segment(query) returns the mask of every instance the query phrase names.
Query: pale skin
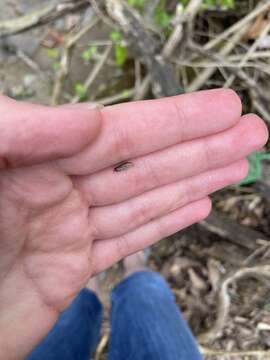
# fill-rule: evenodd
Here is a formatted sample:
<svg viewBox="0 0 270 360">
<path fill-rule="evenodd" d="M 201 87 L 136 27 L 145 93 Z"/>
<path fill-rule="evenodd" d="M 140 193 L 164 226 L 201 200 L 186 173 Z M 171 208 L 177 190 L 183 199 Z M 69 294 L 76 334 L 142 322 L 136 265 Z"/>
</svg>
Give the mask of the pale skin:
<svg viewBox="0 0 270 360">
<path fill-rule="evenodd" d="M 263 121 L 255 115 L 241 116 L 241 104 L 236 94 L 229 90 L 214 90 L 159 100 L 125 104 L 104 108 L 95 108 L 88 104 L 52 108 L 17 102 L 1 95 L 0 100 L 0 325 L 0 358 L 8 360 L 24 359 L 27 355 L 53 327 L 59 315 L 72 301 L 90 278 L 126 256 L 207 217 L 212 207 L 208 195 L 215 191 L 240 180 L 247 175 L 248 167 L 246 158 L 250 153 L 263 147 L 268 139 L 267 129 Z M 123 160 L 133 164 L 122 171 L 113 171 Z"/>
</svg>

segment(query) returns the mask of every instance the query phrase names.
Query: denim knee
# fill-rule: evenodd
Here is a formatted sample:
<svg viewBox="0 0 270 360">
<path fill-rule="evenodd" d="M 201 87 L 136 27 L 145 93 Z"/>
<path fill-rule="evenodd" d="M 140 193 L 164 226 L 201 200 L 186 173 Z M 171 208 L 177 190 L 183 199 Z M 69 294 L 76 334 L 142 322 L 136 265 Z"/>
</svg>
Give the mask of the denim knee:
<svg viewBox="0 0 270 360">
<path fill-rule="evenodd" d="M 171 302 L 175 300 L 174 296 L 164 278 L 159 274 L 155 272 L 149 271 L 141 271 L 133 274 L 128 277 L 124 280 L 117 286 L 115 288 L 112 293 L 112 303 L 117 299 L 115 298 L 124 297 L 127 295 L 131 298 L 136 298 L 137 302 L 141 299 L 149 298 L 153 298 L 160 297 L 170 298 Z"/>
</svg>

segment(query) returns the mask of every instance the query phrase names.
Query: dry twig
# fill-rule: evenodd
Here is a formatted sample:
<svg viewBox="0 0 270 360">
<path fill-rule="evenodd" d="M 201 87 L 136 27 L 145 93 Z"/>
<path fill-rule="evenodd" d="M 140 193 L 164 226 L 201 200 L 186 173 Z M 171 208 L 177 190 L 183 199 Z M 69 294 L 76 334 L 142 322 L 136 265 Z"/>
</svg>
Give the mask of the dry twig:
<svg viewBox="0 0 270 360">
<path fill-rule="evenodd" d="M 109 57 L 112 49 L 112 45 L 108 45 L 106 49 L 100 59 L 94 67 L 87 78 L 83 85 L 85 90 L 89 90 L 91 86 L 94 82 L 100 73 L 105 64 Z M 75 96 L 72 100 L 71 103 L 74 104 L 78 103 L 80 100 L 79 96 Z"/>
<path fill-rule="evenodd" d="M 39 9 L 29 14 L 12 19 L 7 20 L 0 22 L 0 37 L 12 35 L 22 32 L 26 31 L 32 28 L 43 25 L 56 19 L 68 13 L 78 11 L 89 5 L 88 0 L 68 0 L 57 3 L 52 3 L 45 6 L 41 9 Z"/>
<path fill-rule="evenodd" d="M 102 337 L 98 345 L 94 359 L 94 360 L 98 360 L 103 352 L 104 352 L 104 350 L 108 344 L 109 338 L 109 332 L 105 332 L 105 333 Z"/>
<path fill-rule="evenodd" d="M 256 360 L 270 360 L 270 351 L 257 350 L 253 350 L 233 351 L 229 351 L 215 350 L 209 349 L 205 347 L 200 347 L 200 349 L 202 353 L 205 357 L 214 356 L 216 360 L 217 355 L 219 358 L 224 359 L 228 359 L 235 358 L 237 355 L 237 358 L 246 359 L 254 358 L 254 356 Z"/>
<path fill-rule="evenodd" d="M 239 269 L 232 274 L 223 281 L 220 287 L 219 297 L 218 312 L 217 319 L 214 325 L 211 330 L 206 333 L 202 334 L 199 338 L 200 343 L 204 344 L 212 342 L 221 336 L 227 320 L 229 313 L 231 301 L 228 289 L 231 284 L 244 278 L 248 278 L 252 277 L 257 279 L 261 281 L 265 281 L 270 278 L 270 265 L 260 265 L 262 266 L 247 267 Z"/>
<path fill-rule="evenodd" d="M 239 68 L 243 67 L 247 62 L 250 58 L 253 53 L 256 52 L 257 49 L 262 40 L 266 37 L 270 30 L 270 22 L 269 22 L 264 29 L 261 34 L 258 38 L 252 45 L 246 53 L 242 58 L 239 64 Z M 236 77 L 235 73 L 234 75 L 233 73 L 228 79 L 224 85 L 225 88 L 227 88 L 231 87 Z"/>
<path fill-rule="evenodd" d="M 173 66 L 167 62 L 165 60 L 159 52 L 159 43 L 152 33 L 146 29 L 142 18 L 138 12 L 132 8 L 126 3 L 119 0 L 107 0 L 106 3 L 108 12 L 112 19 L 114 19 L 119 25 L 125 34 L 129 46 L 133 53 L 134 57 L 144 64 L 147 68 L 153 84 L 153 91 L 157 97 L 176 95 L 183 92 L 175 75 Z"/>
<path fill-rule="evenodd" d="M 193 20 L 197 14 L 202 4 L 202 0 L 191 0 L 184 12 L 180 6 L 177 7 L 176 12 L 175 18 L 173 22 L 175 26 L 173 31 L 169 38 L 165 44 L 162 51 L 162 55 L 165 60 L 168 60 L 182 40 L 183 36 L 183 30 L 186 22 L 189 22 Z M 144 98 L 149 90 L 151 82 L 151 78 L 148 74 L 142 82 L 141 87 L 137 90 L 133 100 L 140 100 Z"/>
<path fill-rule="evenodd" d="M 247 24 L 237 32 L 225 45 L 219 52 L 216 56 L 217 57 L 222 59 L 231 53 L 233 50 L 235 48 L 246 32 L 248 28 Z M 192 82 L 188 87 L 187 91 L 192 92 L 197 90 L 203 87 L 211 76 L 215 73 L 216 69 L 214 68 L 209 68 L 200 73 L 200 75 L 192 81 Z M 198 47 L 193 44 L 190 44 L 191 48 L 195 49 L 197 48 L 198 50 Z M 208 48 L 203 47 L 202 50 L 205 50 L 205 54 L 209 51 Z"/>
<path fill-rule="evenodd" d="M 83 36 L 90 30 L 98 23 L 98 19 L 95 17 L 88 22 L 84 27 L 74 34 L 72 33 L 68 38 L 64 47 L 60 62 L 60 68 L 57 73 L 52 96 L 51 104 L 54 106 L 58 104 L 60 97 L 64 81 L 69 71 L 69 67 L 70 57 L 73 49 L 78 40 Z"/>
<path fill-rule="evenodd" d="M 218 45 L 221 41 L 228 39 L 233 34 L 237 32 L 237 33 L 242 29 L 249 25 L 251 21 L 258 17 L 260 15 L 266 12 L 270 9 L 270 4 L 269 0 L 267 0 L 260 3 L 259 3 L 257 7 L 246 16 L 219 35 L 212 40 L 207 43 L 204 47 L 205 50 L 209 50 L 213 48 Z"/>
<path fill-rule="evenodd" d="M 103 98 L 98 99 L 97 102 L 105 106 L 118 103 L 121 102 L 132 99 L 135 93 L 135 88 L 131 88 L 133 89 L 127 89 L 118 94 L 111 96 Z"/>
<path fill-rule="evenodd" d="M 246 249 L 254 251 L 257 249 L 256 241 L 265 238 L 263 234 L 259 232 L 242 225 L 232 220 L 220 215 L 216 212 L 212 211 L 211 215 L 205 220 L 201 222 L 199 226 L 219 236 L 224 239 L 226 239 L 235 244 Z"/>
<path fill-rule="evenodd" d="M 270 114 L 263 104 L 260 99 L 264 100 L 267 103 L 269 100 L 269 96 L 267 92 L 263 88 L 259 87 L 254 79 L 250 77 L 241 69 L 236 69 L 232 67 L 230 71 L 237 76 L 243 81 L 245 82 L 248 88 L 253 96 L 252 98 L 253 104 L 255 108 L 263 117 L 266 121 L 270 122 Z M 205 83 L 213 74 L 216 70 L 216 68 L 207 68 L 189 85 L 188 90 L 191 91 L 195 91 L 202 87 Z M 221 62 L 224 62 L 224 57 L 221 53 L 224 49 L 218 54 L 209 51 L 193 43 L 189 45 L 192 50 L 202 54 Z"/>
</svg>

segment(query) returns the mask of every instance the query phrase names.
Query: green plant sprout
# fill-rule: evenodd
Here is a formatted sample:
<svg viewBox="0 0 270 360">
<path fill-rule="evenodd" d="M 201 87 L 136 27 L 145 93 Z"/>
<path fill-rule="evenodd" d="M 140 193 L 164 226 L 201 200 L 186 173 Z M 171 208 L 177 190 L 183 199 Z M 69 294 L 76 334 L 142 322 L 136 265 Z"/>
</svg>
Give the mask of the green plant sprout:
<svg viewBox="0 0 270 360">
<path fill-rule="evenodd" d="M 56 72 L 60 69 L 60 61 L 59 61 L 61 54 L 60 50 L 57 48 L 46 49 L 47 53 L 47 55 L 50 59 L 54 60 L 53 64 L 51 65 L 53 70 Z"/>
<path fill-rule="evenodd" d="M 232 9 L 236 8 L 235 7 L 235 0 L 204 0 L 203 3 L 202 7 L 204 10 L 208 10 L 217 8 L 221 8 L 225 10 Z M 179 4 L 180 3 L 185 6 L 188 5 L 188 4 L 190 0 L 179 0 Z"/>
<path fill-rule="evenodd" d="M 50 48 L 52 49 L 47 49 L 47 56 L 52 59 L 56 60 L 60 58 L 60 50 L 56 48 Z"/>
<path fill-rule="evenodd" d="M 167 0 L 160 0 L 155 10 L 154 18 L 155 24 L 159 27 L 164 30 L 168 30 L 171 23 L 172 17 L 173 19 L 174 14 L 167 11 Z M 229 9 L 233 9 L 235 6 L 235 0 L 203 0 L 202 10 L 207 10 L 219 7 L 225 9 L 225 10 Z M 145 8 L 146 0 L 127 0 L 128 4 L 141 11 Z M 187 6 L 190 0 L 178 0 L 178 2 L 184 6 Z"/>
<path fill-rule="evenodd" d="M 164 6 L 157 6 L 156 10 L 155 11 L 155 21 L 156 25 L 157 25 L 163 29 L 164 29 L 168 28 L 171 23 L 173 16 L 166 11 Z"/>
<path fill-rule="evenodd" d="M 59 70 L 61 66 L 60 62 L 58 61 L 57 61 L 53 63 L 52 66 L 52 67 L 55 72 L 59 71 Z"/>
<path fill-rule="evenodd" d="M 145 4 L 145 0 L 128 0 L 128 3 L 129 5 L 139 9 L 140 10 L 142 10 L 143 9 Z"/>
<path fill-rule="evenodd" d="M 167 11 L 167 0 L 160 0 L 156 8 L 154 16 L 154 20 L 157 26 L 163 29 L 168 29 L 171 23 L 172 17 L 173 19 L 174 14 Z M 202 6 L 202 10 L 207 10 L 219 8 L 226 10 L 235 8 L 235 0 L 204 0 Z M 139 11 L 143 11 L 145 7 L 146 0 L 127 0 L 127 3 L 131 6 L 139 10 Z M 187 6 L 190 0 L 178 0 L 178 2 L 184 6 Z"/>
<path fill-rule="evenodd" d="M 88 97 L 88 92 L 86 88 L 82 83 L 78 82 L 75 85 L 74 89 L 75 93 L 75 94 L 79 99 L 79 101 L 86 101 Z"/>
<path fill-rule="evenodd" d="M 249 172 L 247 176 L 240 184 L 241 185 L 246 185 L 254 183 L 262 179 L 263 175 L 262 174 L 262 161 L 266 160 L 270 160 L 270 153 L 266 153 L 256 152 L 250 156 L 249 159 Z"/>
<path fill-rule="evenodd" d="M 89 46 L 85 51 L 81 54 L 82 59 L 86 62 L 90 62 L 97 53 L 98 51 L 98 47 L 94 45 Z"/>
<path fill-rule="evenodd" d="M 126 46 L 124 45 L 123 44 L 124 38 L 121 32 L 119 31 L 112 31 L 110 35 L 110 37 L 114 44 L 114 49 L 115 61 L 116 65 L 120 66 L 120 67 L 124 65 L 126 62 L 128 58 L 128 50 Z"/>
</svg>

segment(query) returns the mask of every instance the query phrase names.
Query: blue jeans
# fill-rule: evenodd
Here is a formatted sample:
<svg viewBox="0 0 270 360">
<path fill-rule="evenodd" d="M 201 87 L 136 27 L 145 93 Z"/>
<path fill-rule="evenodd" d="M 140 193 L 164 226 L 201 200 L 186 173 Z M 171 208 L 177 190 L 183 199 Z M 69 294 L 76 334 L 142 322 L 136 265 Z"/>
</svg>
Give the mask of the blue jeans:
<svg viewBox="0 0 270 360">
<path fill-rule="evenodd" d="M 158 274 L 153 272 L 143 271 L 134 274 L 124 280 L 113 290 L 112 297 L 111 322 L 111 338 L 108 353 L 108 360 L 203 360 L 194 338 L 175 303 L 174 297 L 165 280 Z M 54 328 L 35 350 L 28 356 L 26 360 L 89 360 L 95 349 L 99 339 L 102 319 L 102 307 L 94 292 L 84 289 L 70 306 L 60 317 Z"/>
</svg>

